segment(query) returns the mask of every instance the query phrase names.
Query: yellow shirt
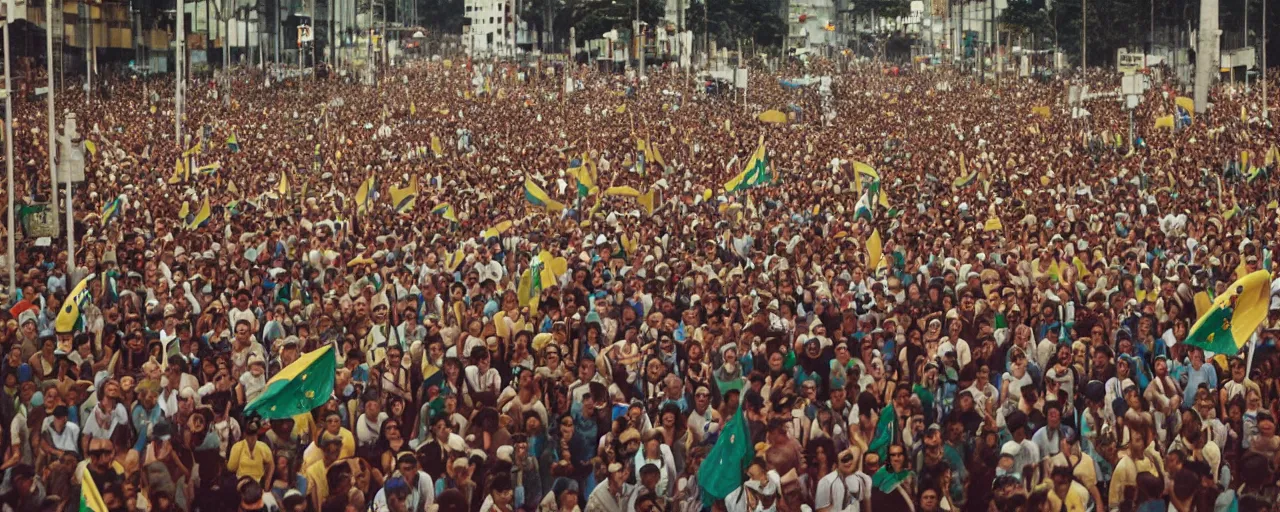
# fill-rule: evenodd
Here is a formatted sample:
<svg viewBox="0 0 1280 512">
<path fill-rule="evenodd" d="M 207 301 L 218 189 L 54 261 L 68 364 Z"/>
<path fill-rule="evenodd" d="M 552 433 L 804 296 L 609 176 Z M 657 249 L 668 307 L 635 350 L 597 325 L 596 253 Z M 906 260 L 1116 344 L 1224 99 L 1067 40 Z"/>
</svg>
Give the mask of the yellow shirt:
<svg viewBox="0 0 1280 512">
<path fill-rule="evenodd" d="M 235 472 L 238 479 L 248 477 L 260 483 L 273 462 L 270 448 L 262 441 L 257 441 L 251 450 L 246 440 L 241 440 L 232 446 L 227 464 L 228 470 Z"/>
<path fill-rule="evenodd" d="M 353 434 L 346 428 L 342 428 L 339 434 L 342 444 L 339 456 L 339 459 L 343 459 L 350 458 L 355 456 L 356 444 Z M 311 443 L 304 451 L 303 458 L 303 467 L 308 467 L 314 462 L 322 460 L 323 456 L 323 452 L 315 443 Z"/>
<path fill-rule="evenodd" d="M 305 476 L 309 480 L 308 489 L 315 489 L 318 494 L 321 503 L 328 497 L 329 491 L 327 484 L 327 469 L 323 460 L 321 460 L 306 466 Z"/>
<path fill-rule="evenodd" d="M 310 438 L 314 439 L 313 433 L 317 431 L 316 423 L 310 412 L 299 414 L 293 417 L 295 424 L 291 433 L 294 437 Z"/>
<path fill-rule="evenodd" d="M 1145 472 L 1157 477 L 1161 476 L 1157 461 L 1148 455 L 1139 460 L 1132 459 L 1126 452 L 1117 463 L 1112 475 L 1108 499 L 1108 503 L 1113 504 L 1123 503 L 1126 488 L 1136 486 L 1136 478 L 1139 473 Z"/>
<path fill-rule="evenodd" d="M 1086 512 L 1089 501 L 1089 492 L 1084 486 L 1077 482 L 1072 481 L 1065 500 L 1065 509 L 1069 512 Z M 1048 494 L 1048 499 L 1052 510 L 1056 512 L 1063 510 L 1064 506 L 1063 499 L 1059 498 L 1056 492 L 1050 487 Z"/>
</svg>

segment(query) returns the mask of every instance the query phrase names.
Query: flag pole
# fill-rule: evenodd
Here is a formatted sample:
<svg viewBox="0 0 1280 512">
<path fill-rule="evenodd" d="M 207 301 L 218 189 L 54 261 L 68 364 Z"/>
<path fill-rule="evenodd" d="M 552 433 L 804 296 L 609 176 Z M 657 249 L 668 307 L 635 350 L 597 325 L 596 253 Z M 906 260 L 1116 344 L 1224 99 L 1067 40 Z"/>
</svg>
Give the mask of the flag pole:
<svg viewBox="0 0 1280 512">
<path fill-rule="evenodd" d="M 1257 332 L 1256 330 L 1251 336 L 1249 342 L 1249 350 L 1247 358 L 1246 371 L 1245 375 L 1247 379 L 1251 371 L 1258 338 Z"/>
</svg>

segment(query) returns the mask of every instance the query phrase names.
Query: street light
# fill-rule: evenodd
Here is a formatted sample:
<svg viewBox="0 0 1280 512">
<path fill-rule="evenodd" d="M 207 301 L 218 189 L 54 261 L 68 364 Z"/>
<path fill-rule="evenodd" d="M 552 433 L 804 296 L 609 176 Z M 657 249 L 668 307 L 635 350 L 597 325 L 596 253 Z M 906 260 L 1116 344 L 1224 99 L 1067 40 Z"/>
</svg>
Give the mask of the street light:
<svg viewBox="0 0 1280 512">
<path fill-rule="evenodd" d="M 16 279 L 15 236 L 15 225 L 14 221 L 15 213 L 13 163 L 13 145 L 11 85 L 10 74 L 10 26 L 7 21 L 9 3 L 5 2 L 0 5 L 0 20 L 4 22 L 3 37 L 4 64 L 5 108 L 5 144 L 8 206 L 7 227 L 7 257 L 9 280 L 9 300 L 16 298 L 17 283 Z"/>
</svg>

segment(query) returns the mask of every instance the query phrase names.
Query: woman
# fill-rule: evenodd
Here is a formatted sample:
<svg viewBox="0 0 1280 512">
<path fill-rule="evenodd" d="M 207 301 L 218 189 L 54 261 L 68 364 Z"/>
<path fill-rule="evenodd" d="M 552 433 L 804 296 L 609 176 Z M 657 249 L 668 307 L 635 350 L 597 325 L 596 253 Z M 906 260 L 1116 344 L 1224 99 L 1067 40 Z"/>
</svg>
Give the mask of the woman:
<svg viewBox="0 0 1280 512">
<path fill-rule="evenodd" d="M 396 455 L 408 448 L 408 442 L 403 436 L 400 420 L 389 419 L 383 423 L 373 451 L 378 454 L 377 466 L 381 471 L 381 475 L 391 475 L 395 470 Z"/>
<path fill-rule="evenodd" d="M 873 475 L 872 504 L 872 510 L 893 511 L 915 511 L 913 475 L 907 462 L 906 448 L 900 444 L 891 444 L 887 450 L 888 461 Z"/>
<path fill-rule="evenodd" d="M 834 470 L 836 455 L 834 443 L 828 438 L 815 438 L 810 440 L 805 450 L 806 469 L 800 477 L 805 496 L 811 497 L 816 496 L 818 481 Z"/>
<path fill-rule="evenodd" d="M 270 492 L 276 497 L 277 501 L 283 503 L 286 495 L 292 490 L 296 490 L 304 496 L 307 496 L 307 479 L 302 475 L 298 473 L 296 468 L 287 456 L 275 456 L 275 468 L 270 488 Z"/>
<path fill-rule="evenodd" d="M 697 441 L 696 437 L 686 426 L 686 416 L 682 414 L 678 406 L 672 404 L 668 404 L 661 409 L 660 425 L 657 430 L 661 437 L 661 442 L 672 451 L 676 473 L 684 473 L 687 455 Z"/>
</svg>

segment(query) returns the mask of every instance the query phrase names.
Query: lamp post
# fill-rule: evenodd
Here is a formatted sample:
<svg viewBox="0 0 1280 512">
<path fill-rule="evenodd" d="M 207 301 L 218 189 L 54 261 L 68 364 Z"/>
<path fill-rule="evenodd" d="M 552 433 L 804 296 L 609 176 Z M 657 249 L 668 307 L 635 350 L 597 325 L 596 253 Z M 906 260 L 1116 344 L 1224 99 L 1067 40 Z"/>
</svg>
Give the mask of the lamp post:
<svg viewBox="0 0 1280 512">
<path fill-rule="evenodd" d="M 12 110 L 10 68 L 10 26 L 7 20 L 8 2 L 0 5 L 3 12 L 4 23 L 3 36 L 4 63 L 5 109 L 5 141 L 8 208 L 7 223 L 7 254 L 10 300 L 16 298 L 17 284 L 16 280 L 15 235 L 15 198 L 13 167 L 13 149 Z"/>
</svg>

